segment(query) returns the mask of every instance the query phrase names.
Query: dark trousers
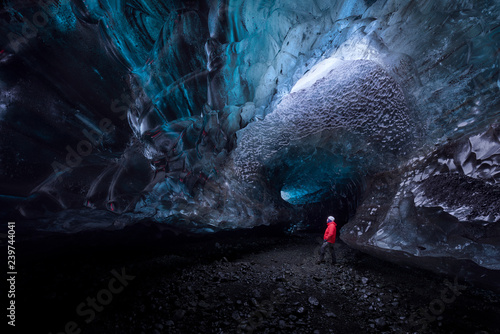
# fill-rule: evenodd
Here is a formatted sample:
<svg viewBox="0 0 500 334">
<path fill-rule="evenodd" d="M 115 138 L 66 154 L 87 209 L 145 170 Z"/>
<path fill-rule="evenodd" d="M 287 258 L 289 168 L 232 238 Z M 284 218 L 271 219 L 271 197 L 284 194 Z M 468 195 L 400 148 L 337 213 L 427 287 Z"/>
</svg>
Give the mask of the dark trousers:
<svg viewBox="0 0 500 334">
<path fill-rule="evenodd" d="M 335 264 L 336 262 L 336 257 L 335 253 L 334 244 L 324 241 L 324 242 L 321 247 L 320 252 L 320 256 L 319 261 L 323 262 L 326 250 L 327 249 L 328 249 L 331 255 L 332 264 Z"/>
</svg>

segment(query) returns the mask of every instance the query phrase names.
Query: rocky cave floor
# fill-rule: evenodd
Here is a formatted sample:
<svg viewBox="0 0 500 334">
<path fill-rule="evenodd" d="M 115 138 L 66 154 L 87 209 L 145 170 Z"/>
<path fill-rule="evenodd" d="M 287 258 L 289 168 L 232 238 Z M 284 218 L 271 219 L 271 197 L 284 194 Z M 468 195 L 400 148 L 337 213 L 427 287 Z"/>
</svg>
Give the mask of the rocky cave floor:
<svg viewBox="0 0 500 334">
<path fill-rule="evenodd" d="M 500 333 L 500 295 L 450 278 L 385 262 L 351 249 L 339 240 L 336 245 L 338 265 L 316 264 L 322 233 L 298 233 L 290 236 L 263 231 L 245 232 L 217 237 L 205 237 L 166 239 L 155 232 L 138 245 L 131 240 L 143 237 L 140 233 L 128 233 L 126 237 L 114 239 L 111 245 L 102 246 L 109 236 L 96 238 L 91 234 L 84 237 L 55 237 L 21 243 L 18 248 L 24 246 L 24 253 L 17 257 L 27 266 L 19 268 L 27 273 L 19 278 L 18 327 L 30 327 L 38 332 L 67 333 L 112 333 L 156 334 L 161 333 L 380 333 Z M 101 291 L 107 289 L 113 269 L 129 276 L 126 287 L 109 300 L 88 324 L 89 317 L 77 313 L 76 307 L 90 296 L 98 297 Z"/>
</svg>

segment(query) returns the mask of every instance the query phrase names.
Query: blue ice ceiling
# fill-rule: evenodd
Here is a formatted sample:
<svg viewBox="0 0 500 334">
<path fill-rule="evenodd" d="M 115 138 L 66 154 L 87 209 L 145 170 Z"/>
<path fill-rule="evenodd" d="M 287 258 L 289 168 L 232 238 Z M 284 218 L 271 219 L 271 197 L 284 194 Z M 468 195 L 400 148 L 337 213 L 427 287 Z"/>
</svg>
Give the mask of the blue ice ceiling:
<svg viewBox="0 0 500 334">
<path fill-rule="evenodd" d="M 500 180 L 499 93 L 500 4 L 496 1 L 320 1 L 130 1 L 29 1 L 8 1 L 1 14 L 0 54 L 1 202 L 30 219 L 36 219 L 41 229 L 71 232 L 110 225 L 116 228 L 144 220 L 196 230 L 245 227 L 291 220 L 308 224 L 312 207 L 320 215 L 332 212 L 350 223 L 343 230 L 346 242 L 363 250 L 386 249 L 416 256 L 434 247 L 418 244 L 419 226 L 401 227 L 418 220 L 438 227 L 443 239 L 435 244 L 465 243 L 461 238 L 472 240 L 490 256 L 500 254 L 497 243 L 485 247 L 481 237 L 499 238 L 497 223 L 500 217 L 497 187 Z M 484 205 L 445 196 L 439 191 L 458 194 L 473 183 L 477 194 L 489 194 Z M 476 231 L 468 225 L 479 221 L 487 232 L 453 235 L 457 231 Z M 430 254 L 442 254 L 446 250 L 434 249 Z M 430 208 L 441 208 L 439 215 Z"/>
</svg>

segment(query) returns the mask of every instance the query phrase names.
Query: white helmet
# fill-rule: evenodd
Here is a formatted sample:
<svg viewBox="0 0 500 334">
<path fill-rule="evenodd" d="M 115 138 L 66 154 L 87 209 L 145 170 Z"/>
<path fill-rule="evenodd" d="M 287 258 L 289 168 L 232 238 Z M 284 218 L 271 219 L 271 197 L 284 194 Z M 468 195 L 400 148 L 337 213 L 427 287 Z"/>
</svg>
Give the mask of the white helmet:
<svg viewBox="0 0 500 334">
<path fill-rule="evenodd" d="M 333 216 L 329 216 L 328 219 L 330 221 L 335 221 L 335 218 Z"/>
</svg>

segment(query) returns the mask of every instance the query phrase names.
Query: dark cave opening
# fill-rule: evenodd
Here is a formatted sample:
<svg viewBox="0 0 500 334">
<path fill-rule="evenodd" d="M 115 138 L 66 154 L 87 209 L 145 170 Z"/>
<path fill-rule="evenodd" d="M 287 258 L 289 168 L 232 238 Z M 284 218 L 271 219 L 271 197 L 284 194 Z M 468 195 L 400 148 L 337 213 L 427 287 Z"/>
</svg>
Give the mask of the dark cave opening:
<svg viewBox="0 0 500 334">
<path fill-rule="evenodd" d="M 286 206 L 291 206 L 293 214 L 291 225 L 296 225 L 298 229 L 314 231 L 324 230 L 327 217 L 334 215 L 339 229 L 353 216 L 366 188 L 366 178 L 355 159 L 347 159 L 340 154 L 335 154 L 328 150 L 318 146 L 290 146 L 284 149 L 275 157 L 265 165 L 265 173 L 268 185 L 279 199 L 287 203 Z"/>
</svg>

